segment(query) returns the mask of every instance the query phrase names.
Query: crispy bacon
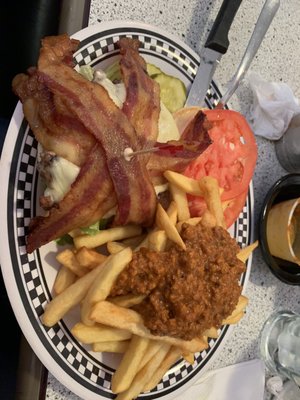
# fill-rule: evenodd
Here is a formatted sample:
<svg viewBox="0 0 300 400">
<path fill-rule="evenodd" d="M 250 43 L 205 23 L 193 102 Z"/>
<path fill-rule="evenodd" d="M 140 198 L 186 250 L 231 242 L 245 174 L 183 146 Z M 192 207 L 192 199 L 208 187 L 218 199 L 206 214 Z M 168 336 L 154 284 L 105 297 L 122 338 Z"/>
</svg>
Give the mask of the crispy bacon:
<svg viewBox="0 0 300 400">
<path fill-rule="evenodd" d="M 39 78 L 38 73 L 36 69 L 30 68 L 30 75 L 19 74 L 15 77 L 12 83 L 13 90 L 18 96 L 23 104 L 23 111 L 26 119 L 38 142 L 42 145 L 45 150 L 51 151 L 60 156 L 79 166 L 83 164 L 92 148 L 95 144 L 95 139 L 78 120 L 69 111 L 64 104 L 63 100 L 52 94 Z"/>
<path fill-rule="evenodd" d="M 62 34 L 57 36 L 48 36 L 42 39 L 42 46 L 40 50 L 40 56 L 38 62 L 40 66 L 41 63 L 48 64 L 58 64 L 63 63 L 63 64 L 72 68 L 74 67 L 73 53 L 78 49 L 79 41 L 75 39 L 71 39 L 67 34 Z"/>
<path fill-rule="evenodd" d="M 139 41 L 134 39 L 125 38 L 121 38 L 118 43 L 121 55 L 120 63 L 121 71 L 126 90 L 126 99 L 123 105 L 123 111 L 128 117 L 137 132 L 140 142 L 140 147 L 151 147 L 158 137 L 158 122 L 160 110 L 160 89 L 158 83 L 151 79 L 147 73 L 146 64 L 145 60 L 140 56 L 138 51 L 139 47 Z"/>
<path fill-rule="evenodd" d="M 103 87 L 85 79 L 73 69 L 72 55 L 79 43 L 65 35 L 43 39 L 37 68 L 30 68 L 28 75 L 18 74 L 13 82 L 13 89 L 22 101 L 25 116 L 37 139 L 45 148 L 73 162 L 81 167 L 80 173 L 69 191 L 56 207 L 51 209 L 48 216 L 35 218 L 31 223 L 26 248 L 30 252 L 56 238 L 78 227 L 86 226 L 98 220 L 109 210 L 117 205 L 116 224 L 125 224 L 129 222 L 146 225 L 152 223 L 157 201 L 150 177 L 167 169 L 182 171 L 190 161 L 196 157 L 209 145 L 210 141 L 203 116 L 199 114 L 198 119 L 184 134 L 183 140 L 162 144 L 156 143 L 157 137 L 159 110 L 159 92 L 158 85 L 150 79 L 146 72 L 146 63 L 138 53 L 138 42 L 131 39 L 121 39 L 119 44 L 121 52 L 121 67 L 127 91 L 127 97 L 122 111 L 116 107 Z M 149 156 L 134 157 L 129 161 L 125 160 L 124 151 L 127 146 L 135 150 L 145 149 L 149 145 L 155 145 L 160 147 L 159 151 Z"/>
<path fill-rule="evenodd" d="M 92 223 L 98 221 L 108 211 L 116 205 L 116 198 L 114 194 L 112 182 L 105 162 L 105 158 L 102 149 L 97 143 L 90 153 L 77 178 L 72 185 L 70 190 L 57 206 L 52 208 L 47 217 L 36 217 L 31 222 L 27 239 L 27 250 L 29 254 L 37 248 L 69 232 L 74 229 L 87 226 Z"/>
<path fill-rule="evenodd" d="M 53 40 L 49 41 L 45 38 L 42 42 L 43 46 L 41 50 L 38 65 L 40 77 L 51 92 L 64 98 L 64 102 L 70 110 L 103 147 L 107 164 L 114 186 L 118 201 L 118 207 L 116 223 L 125 224 L 129 222 L 148 225 L 152 223 L 155 210 L 156 199 L 155 192 L 145 165 L 137 158 L 128 163 L 123 156 L 125 147 L 138 148 L 138 142 L 135 130 L 124 113 L 113 103 L 103 86 L 88 81 L 74 70 L 61 62 L 62 52 L 62 46 L 59 47 L 60 52 L 56 60 L 54 54 L 56 46 Z M 65 53 L 69 52 L 72 44 L 65 43 Z M 51 62 L 49 62 L 48 52 L 51 52 Z"/>
<path fill-rule="evenodd" d="M 202 110 L 199 110 L 192 120 L 191 121 L 187 126 L 181 136 L 181 139 L 188 141 L 201 141 L 199 142 L 203 141 L 201 140 L 210 141 L 211 144 L 211 140 L 208 134 L 208 130 L 212 128 L 212 125 L 208 120 L 205 114 Z"/>
<path fill-rule="evenodd" d="M 159 151 L 153 152 L 148 162 L 147 167 L 153 176 L 157 176 L 167 169 L 177 172 L 182 172 L 190 162 L 199 156 L 212 142 L 208 133 L 210 125 L 204 113 L 200 110 L 185 130 L 180 140 L 176 141 L 170 141 L 166 143 L 156 143 L 154 147 L 158 147 Z"/>
</svg>

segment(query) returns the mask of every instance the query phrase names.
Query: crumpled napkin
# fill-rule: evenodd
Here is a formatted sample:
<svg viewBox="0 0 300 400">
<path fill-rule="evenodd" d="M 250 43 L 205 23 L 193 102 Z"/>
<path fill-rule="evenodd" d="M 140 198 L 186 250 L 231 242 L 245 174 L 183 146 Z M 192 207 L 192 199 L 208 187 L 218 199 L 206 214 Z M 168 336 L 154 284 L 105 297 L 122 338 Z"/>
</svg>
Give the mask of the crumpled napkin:
<svg viewBox="0 0 300 400">
<path fill-rule="evenodd" d="M 290 87 L 284 83 L 269 82 L 264 80 L 259 74 L 253 71 L 249 71 L 246 78 L 249 84 L 254 96 L 253 104 L 250 110 L 251 117 L 250 123 L 255 134 L 271 140 L 279 140 L 285 132 L 293 116 L 300 112 L 299 100 L 294 95 Z"/>
<path fill-rule="evenodd" d="M 264 396 L 265 378 L 265 367 L 263 362 L 257 358 L 253 360 L 240 363 L 205 373 L 197 382 L 186 391 L 173 400 L 180 400 L 184 399 L 193 400 L 258 400 L 263 400 Z"/>
</svg>

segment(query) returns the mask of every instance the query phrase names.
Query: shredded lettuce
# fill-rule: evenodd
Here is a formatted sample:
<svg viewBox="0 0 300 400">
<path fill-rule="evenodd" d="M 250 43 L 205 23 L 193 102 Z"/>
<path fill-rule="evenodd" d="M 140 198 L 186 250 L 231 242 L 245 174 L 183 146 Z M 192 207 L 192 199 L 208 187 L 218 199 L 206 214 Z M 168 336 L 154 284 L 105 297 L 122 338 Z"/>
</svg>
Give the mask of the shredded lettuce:
<svg viewBox="0 0 300 400">
<path fill-rule="evenodd" d="M 84 65 L 79 68 L 79 73 L 88 80 L 91 81 L 93 80 L 94 71 L 92 67 L 88 65 Z"/>
<path fill-rule="evenodd" d="M 99 232 L 100 228 L 99 230 L 100 221 L 97 222 L 87 227 L 80 228 L 81 231 L 85 234 L 89 235 L 93 235 Z"/>
<path fill-rule="evenodd" d="M 73 244 L 73 238 L 68 234 L 66 234 L 59 238 L 54 241 L 60 246 L 63 246 L 69 244 Z"/>
<path fill-rule="evenodd" d="M 113 216 L 111 217 L 102 219 L 99 221 L 87 227 L 80 228 L 81 232 L 84 234 L 90 235 L 94 235 L 100 231 L 106 229 L 111 222 L 113 218 Z M 69 244 L 73 245 L 73 237 L 68 234 L 66 234 L 59 238 L 54 241 L 60 246 L 63 246 Z"/>
<path fill-rule="evenodd" d="M 97 233 L 101 230 L 102 230 L 106 229 L 108 225 L 111 221 L 111 218 L 104 218 L 106 219 L 101 219 L 101 220 L 87 227 L 81 228 L 80 229 L 83 233 L 89 235 L 93 235 Z"/>
<path fill-rule="evenodd" d="M 118 82 L 122 80 L 121 70 L 120 69 L 119 60 L 117 60 L 106 69 L 105 71 L 107 78 L 113 82 Z"/>
</svg>

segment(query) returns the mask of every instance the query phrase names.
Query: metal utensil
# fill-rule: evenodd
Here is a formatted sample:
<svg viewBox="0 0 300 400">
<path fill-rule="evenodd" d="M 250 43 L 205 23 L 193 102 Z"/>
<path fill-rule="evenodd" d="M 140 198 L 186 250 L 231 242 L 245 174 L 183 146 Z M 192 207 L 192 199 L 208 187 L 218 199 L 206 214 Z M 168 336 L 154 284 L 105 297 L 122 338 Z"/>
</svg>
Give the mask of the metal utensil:
<svg viewBox="0 0 300 400">
<path fill-rule="evenodd" d="M 223 108 L 235 91 L 248 70 L 251 63 L 258 50 L 265 35 L 273 19 L 279 8 L 280 4 L 280 0 L 266 0 L 260 14 L 247 47 L 242 59 L 236 72 L 230 82 L 227 90 L 217 104 L 216 108 Z"/>
<path fill-rule="evenodd" d="M 194 80 L 189 92 L 185 105 L 187 106 L 202 105 L 216 68 L 223 54 L 225 54 L 229 46 L 228 34 L 233 20 L 242 0 L 224 0 L 205 44 L 203 51 L 200 57 L 200 66 L 199 66 Z"/>
</svg>

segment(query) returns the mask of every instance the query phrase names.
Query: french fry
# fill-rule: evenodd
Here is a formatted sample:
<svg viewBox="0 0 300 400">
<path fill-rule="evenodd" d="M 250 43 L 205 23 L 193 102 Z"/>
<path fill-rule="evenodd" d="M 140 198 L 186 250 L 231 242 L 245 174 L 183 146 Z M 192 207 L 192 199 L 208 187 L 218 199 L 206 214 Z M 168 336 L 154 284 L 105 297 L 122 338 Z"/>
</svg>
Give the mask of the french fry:
<svg viewBox="0 0 300 400">
<path fill-rule="evenodd" d="M 148 346 L 143 358 L 140 363 L 139 368 L 140 371 L 149 361 L 160 349 L 161 347 L 161 342 L 154 339 L 150 339 L 149 342 Z"/>
<path fill-rule="evenodd" d="M 238 302 L 235 309 L 232 314 L 233 315 L 234 315 L 245 309 L 247 307 L 248 303 L 249 302 L 247 297 L 243 295 L 240 295 L 239 298 Z"/>
<path fill-rule="evenodd" d="M 165 250 L 167 243 L 168 240 L 166 232 L 163 230 L 156 230 L 153 232 L 149 233 L 147 243 L 147 249 L 155 251 L 160 252 Z"/>
<path fill-rule="evenodd" d="M 185 352 L 196 352 L 204 350 L 207 346 L 207 342 L 201 338 L 196 338 L 189 341 L 173 337 L 165 336 L 155 336 L 144 326 L 142 316 L 135 311 L 127 308 L 119 307 L 107 301 L 102 301 L 97 303 L 91 308 L 90 319 L 96 322 L 121 329 L 129 330 L 131 332 L 136 335 L 152 339 L 161 341 L 180 348 Z"/>
<path fill-rule="evenodd" d="M 76 229 L 74 229 L 68 233 L 72 238 L 76 238 L 74 237 L 78 236 L 82 235 L 82 230 L 78 228 Z"/>
<path fill-rule="evenodd" d="M 211 338 L 216 338 L 214 339 L 218 338 L 219 334 L 217 328 L 213 327 L 212 327 L 208 329 L 202 334 L 204 335 Z"/>
<path fill-rule="evenodd" d="M 67 288 L 73 284 L 77 278 L 77 275 L 76 275 L 68 268 L 63 265 L 61 265 L 55 279 L 53 287 L 54 293 L 57 295 L 64 291 Z"/>
<path fill-rule="evenodd" d="M 148 248 L 149 236 L 149 235 L 153 233 L 153 231 L 149 232 L 146 236 L 134 249 L 134 251 L 138 251 L 139 250 L 143 247 L 144 247 Z"/>
<path fill-rule="evenodd" d="M 143 247 L 147 248 L 151 250 L 159 252 L 164 251 L 167 245 L 168 241 L 168 237 L 165 231 L 165 230 L 160 229 L 156 228 L 151 231 L 148 234 L 145 238 L 134 250 L 134 251 L 138 251 L 139 250 Z M 171 220 L 170 221 L 172 224 Z"/>
<path fill-rule="evenodd" d="M 131 260 L 132 258 L 132 250 L 128 247 L 112 255 L 103 263 L 103 267 L 100 273 L 99 273 L 90 287 L 81 305 L 81 319 L 84 324 L 88 325 L 92 325 L 93 321 L 89 317 L 89 313 L 92 305 L 102 300 L 105 300 L 108 296 L 114 283 L 118 276 Z"/>
<path fill-rule="evenodd" d="M 205 176 L 199 180 L 199 185 L 201 189 L 204 193 L 204 197 L 209 211 L 213 214 L 216 219 L 216 224 L 221 227 L 226 228 L 222 206 L 219 185 L 217 179 L 209 176 Z"/>
<path fill-rule="evenodd" d="M 168 170 L 163 174 L 166 179 L 171 183 L 179 188 L 184 192 L 190 194 L 198 196 L 204 196 L 204 193 L 200 186 L 198 181 L 194 179 L 190 178 L 187 177 L 179 173 Z"/>
<path fill-rule="evenodd" d="M 222 324 L 224 325 L 228 325 L 235 324 L 240 321 L 243 317 L 244 315 L 244 311 L 241 311 L 241 312 L 233 316 L 227 318 L 223 320 Z"/>
<path fill-rule="evenodd" d="M 140 304 L 144 299 L 147 296 L 143 295 L 139 295 L 130 294 L 126 295 L 123 295 L 115 297 L 109 298 L 107 300 L 120 307 L 130 308 L 131 307 L 134 305 Z"/>
<path fill-rule="evenodd" d="M 130 386 L 138 370 L 139 365 L 145 353 L 149 343 L 149 339 L 134 335 L 133 335 L 128 348 L 123 357 L 112 378 L 111 385 L 111 389 L 113 393 L 119 393 L 127 390 Z"/>
<path fill-rule="evenodd" d="M 192 365 L 194 362 L 194 353 L 188 352 L 190 353 L 185 353 L 184 352 L 183 357 L 185 360 L 186 361 L 190 364 Z"/>
<path fill-rule="evenodd" d="M 92 249 L 89 249 L 85 247 L 82 247 L 77 250 L 75 256 L 79 264 L 83 267 L 91 269 L 95 268 L 98 265 L 102 263 L 106 260 L 107 256 L 104 255 Z"/>
<path fill-rule="evenodd" d="M 77 305 L 82 301 L 86 294 L 90 286 L 100 272 L 102 268 L 102 264 L 92 270 L 82 277 L 78 279 L 70 286 L 54 298 L 46 305 L 44 313 L 41 317 L 42 322 L 45 326 L 50 327 L 54 325 L 71 309 Z"/>
<path fill-rule="evenodd" d="M 244 311 L 248 303 L 248 298 L 245 296 L 240 294 L 238 302 L 236 306 L 231 315 L 224 319 L 222 322 L 223 325 L 232 324 L 236 323 L 241 319 L 244 314 Z"/>
<path fill-rule="evenodd" d="M 130 248 L 134 249 L 145 239 L 146 235 L 147 234 L 143 234 L 136 236 L 125 239 L 122 240 L 122 243 L 128 247 L 132 247 Z"/>
<path fill-rule="evenodd" d="M 156 218 L 156 225 L 157 225 L 159 229 L 165 230 L 165 231 L 167 235 L 170 240 L 176 243 L 185 250 L 186 246 L 179 234 L 176 228 L 172 223 L 166 212 L 160 204 L 159 203 L 157 207 Z"/>
<path fill-rule="evenodd" d="M 144 239 L 135 249 L 137 252 L 140 248 L 145 247 L 151 250 L 159 252 L 164 251 L 166 247 L 168 239 L 166 231 L 157 227 L 150 231 Z M 175 226 L 177 219 L 177 206 L 175 202 L 171 201 L 171 202 L 166 212 L 168 219 L 169 217 L 169 222 Z"/>
<path fill-rule="evenodd" d="M 88 248 L 95 248 L 100 246 L 110 241 L 116 241 L 135 236 L 140 235 L 142 230 L 140 226 L 134 225 L 126 225 L 128 226 L 123 226 L 111 228 L 110 229 L 102 230 L 94 235 L 84 235 L 78 236 L 74 238 L 74 246 L 78 249 L 84 246 Z"/>
<path fill-rule="evenodd" d="M 81 266 L 77 260 L 75 256 L 75 255 L 71 249 L 66 249 L 57 254 L 56 258 L 58 262 L 68 268 L 76 275 L 80 277 L 81 277 L 86 274 L 89 270 L 86 268 Z"/>
<path fill-rule="evenodd" d="M 169 187 L 172 197 L 175 202 L 177 206 L 178 214 L 178 221 L 181 221 L 186 220 L 190 218 L 190 213 L 187 199 L 186 194 L 183 190 L 179 188 L 175 185 L 171 183 L 170 183 Z"/>
<path fill-rule="evenodd" d="M 130 340 L 127 340 L 123 341 L 113 341 L 99 342 L 93 343 L 92 348 L 93 352 L 100 352 L 119 353 L 123 353 L 127 350 L 130 343 Z"/>
<path fill-rule="evenodd" d="M 217 224 L 216 218 L 215 217 L 209 210 L 205 210 L 205 211 L 202 216 L 201 220 L 201 224 L 206 227 L 210 227 L 211 228 L 216 226 Z"/>
<path fill-rule="evenodd" d="M 107 301 L 102 301 L 97 303 L 93 306 L 90 314 L 90 318 L 96 322 L 106 325 L 114 327 L 120 327 L 121 329 L 130 330 L 134 334 L 138 335 L 144 331 L 141 327 L 143 321 L 141 315 L 134 311 L 123 307 L 120 307 L 115 304 L 111 303 Z"/>
<path fill-rule="evenodd" d="M 151 231 L 148 234 L 144 239 L 133 251 L 137 251 L 144 247 L 148 248 L 150 250 L 157 251 L 159 252 L 164 250 L 168 241 L 168 238 L 166 232 L 157 228 L 156 228 Z"/>
<path fill-rule="evenodd" d="M 258 240 L 256 240 L 256 241 L 240 250 L 238 254 L 237 253 L 237 258 L 241 261 L 245 263 L 249 257 L 252 252 L 258 247 Z"/>
<path fill-rule="evenodd" d="M 171 201 L 169 206 L 167 210 L 166 211 L 170 219 L 174 226 L 176 224 L 178 215 L 178 209 L 177 204 L 174 200 L 172 201 Z"/>
<path fill-rule="evenodd" d="M 143 392 L 149 391 L 155 387 L 160 381 L 165 374 L 169 369 L 181 356 L 181 350 L 173 346 L 172 345 L 165 357 L 160 364 L 153 374 L 148 382 L 144 385 Z M 193 353 L 188 353 L 193 355 L 192 356 L 194 362 L 194 357 Z"/>
<path fill-rule="evenodd" d="M 165 357 L 169 350 L 170 347 L 171 346 L 165 343 L 162 343 L 159 353 L 158 351 L 154 357 L 140 370 L 134 378 L 129 388 L 116 396 L 116 400 L 131 400 L 135 398 L 142 392 L 144 387 L 150 380 L 153 375 Z"/>
<path fill-rule="evenodd" d="M 97 342 L 118 341 L 122 341 L 130 339 L 132 335 L 129 331 L 111 327 L 99 324 L 96 324 L 92 326 L 87 326 L 81 322 L 77 322 L 71 330 L 72 334 L 81 342 L 87 344 L 91 344 Z"/>
<path fill-rule="evenodd" d="M 125 244 L 114 241 L 109 241 L 111 242 L 107 242 L 107 251 L 111 254 L 115 254 L 127 247 L 129 247 L 125 245 Z"/>
<path fill-rule="evenodd" d="M 208 347 L 208 337 L 204 335 L 202 335 L 200 339 L 201 339 L 204 344 L 205 342 L 205 346 L 207 346 L 203 348 L 205 349 L 206 348 Z"/>
</svg>

